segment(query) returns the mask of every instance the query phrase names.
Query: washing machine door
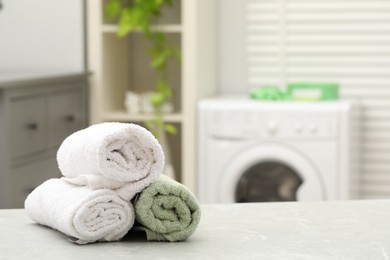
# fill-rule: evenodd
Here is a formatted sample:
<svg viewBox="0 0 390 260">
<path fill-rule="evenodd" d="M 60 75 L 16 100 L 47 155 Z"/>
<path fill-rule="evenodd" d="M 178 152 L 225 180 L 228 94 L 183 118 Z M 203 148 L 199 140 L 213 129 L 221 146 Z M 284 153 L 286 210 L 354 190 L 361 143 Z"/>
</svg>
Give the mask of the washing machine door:
<svg viewBox="0 0 390 260">
<path fill-rule="evenodd" d="M 309 200 L 318 201 L 326 199 L 326 194 L 321 174 L 309 158 L 297 150 L 284 144 L 259 144 L 239 152 L 226 166 L 219 175 L 220 184 L 217 190 L 217 194 L 218 202 L 222 203 L 245 202 L 293 201 L 302 201 Z"/>
</svg>

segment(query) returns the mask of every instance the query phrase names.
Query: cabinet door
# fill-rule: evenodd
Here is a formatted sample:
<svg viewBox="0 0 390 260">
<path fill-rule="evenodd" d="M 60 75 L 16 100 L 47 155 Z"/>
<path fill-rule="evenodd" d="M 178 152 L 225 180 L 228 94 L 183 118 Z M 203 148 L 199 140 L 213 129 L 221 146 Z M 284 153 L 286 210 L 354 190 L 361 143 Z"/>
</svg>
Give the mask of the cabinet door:
<svg viewBox="0 0 390 260">
<path fill-rule="evenodd" d="M 75 131 L 79 130 L 84 127 L 85 117 L 85 111 L 83 102 L 84 98 L 83 92 L 78 89 L 73 91 L 54 93 L 49 98 L 49 145 L 51 148 L 55 148 L 59 146 L 65 138 Z"/>
<path fill-rule="evenodd" d="M 44 96 L 22 96 L 18 97 L 14 97 L 9 99 L 8 130 L 10 138 L 10 146 L 9 146 L 11 157 L 14 158 L 45 150 L 46 146 L 46 140 L 45 142 L 46 132 L 45 120 L 46 114 L 46 105 Z"/>
<path fill-rule="evenodd" d="M 8 180 L 7 186 L 12 188 L 7 189 L 6 203 L 5 208 L 23 208 L 25 200 L 29 193 L 33 191 L 34 189 L 45 181 L 51 178 L 59 178 L 61 175 L 59 168 L 58 170 L 57 162 L 54 156 L 53 157 L 11 169 Z"/>
</svg>

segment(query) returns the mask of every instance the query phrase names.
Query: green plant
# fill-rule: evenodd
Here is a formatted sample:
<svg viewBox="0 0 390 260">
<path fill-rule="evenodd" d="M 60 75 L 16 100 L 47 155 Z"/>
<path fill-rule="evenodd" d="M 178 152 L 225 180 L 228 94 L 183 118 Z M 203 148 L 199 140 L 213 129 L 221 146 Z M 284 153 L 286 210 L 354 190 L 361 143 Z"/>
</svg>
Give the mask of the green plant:
<svg viewBox="0 0 390 260">
<path fill-rule="evenodd" d="M 154 92 L 150 99 L 150 101 L 154 109 L 154 120 L 145 123 L 146 125 L 157 138 L 162 129 L 168 133 L 175 134 L 177 130 L 174 125 L 170 124 L 164 122 L 163 117 L 162 107 L 172 96 L 172 91 L 167 81 L 167 67 L 168 61 L 174 58 L 181 59 L 181 50 L 174 46 L 168 41 L 163 33 L 152 30 L 152 23 L 161 15 L 161 11 L 164 6 L 172 6 L 172 0 L 108 0 L 105 9 L 106 16 L 110 18 L 118 18 L 118 36 L 123 37 L 132 32 L 137 31 L 141 31 L 146 39 L 151 43 L 148 53 L 151 59 L 150 66 L 155 69 L 158 75 L 158 80 L 156 83 Z"/>
</svg>

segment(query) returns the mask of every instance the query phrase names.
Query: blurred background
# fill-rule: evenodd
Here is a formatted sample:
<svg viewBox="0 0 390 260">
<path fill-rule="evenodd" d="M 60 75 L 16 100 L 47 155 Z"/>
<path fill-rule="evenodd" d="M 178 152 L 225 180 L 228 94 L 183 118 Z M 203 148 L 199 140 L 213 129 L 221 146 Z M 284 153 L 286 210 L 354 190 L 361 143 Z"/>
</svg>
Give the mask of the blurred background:
<svg viewBox="0 0 390 260">
<path fill-rule="evenodd" d="M 161 1 L 161 5 L 149 0 L 138 6 L 133 1 L 103 0 L 32 1 L 0 0 L 0 208 L 22 207 L 26 195 L 46 179 L 60 176 L 55 157 L 62 140 L 75 131 L 96 123 L 108 121 L 136 123 L 155 131 L 158 123 L 163 126 L 159 138 L 167 157 L 166 174 L 188 186 L 205 203 L 302 200 L 365 199 L 389 198 L 390 191 L 390 2 L 386 0 L 183 0 Z"/>
</svg>

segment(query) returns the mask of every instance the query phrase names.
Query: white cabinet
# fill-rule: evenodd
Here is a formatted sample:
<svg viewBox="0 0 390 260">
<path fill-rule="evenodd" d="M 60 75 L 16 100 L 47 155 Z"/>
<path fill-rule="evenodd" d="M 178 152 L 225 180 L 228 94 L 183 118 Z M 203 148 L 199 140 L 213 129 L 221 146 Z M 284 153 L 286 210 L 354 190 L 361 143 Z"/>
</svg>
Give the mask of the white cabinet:
<svg viewBox="0 0 390 260">
<path fill-rule="evenodd" d="M 86 126 L 86 74 L 81 74 L 67 76 L 60 76 L 31 80 L 15 80 L 0 82 L 0 208 L 21 208 L 28 193 L 47 179 L 61 176 L 57 166 L 56 157 L 56 152 L 59 146 L 68 135 Z"/>
<path fill-rule="evenodd" d="M 165 121 L 172 123 L 178 128 L 178 134 L 174 136 L 169 136 L 169 141 L 173 164 L 178 180 L 188 186 L 191 190 L 195 192 L 196 178 L 195 174 L 196 146 L 196 103 L 199 97 L 210 95 L 216 93 L 216 42 L 217 36 L 216 29 L 217 19 L 216 12 L 217 0 L 175 0 L 173 8 L 164 10 L 162 18 L 152 29 L 165 33 L 166 37 L 182 50 L 182 62 L 174 61 L 168 65 L 168 81 L 173 89 L 173 98 L 174 112 L 165 116 Z M 127 113 L 124 104 L 125 94 L 127 90 L 141 91 L 154 90 L 156 75 L 154 71 L 149 68 L 149 57 L 145 52 L 148 46 L 143 39 L 141 33 L 135 32 L 123 38 L 118 38 L 116 34 L 117 26 L 104 18 L 104 1 L 88 0 L 87 4 L 88 52 L 88 69 L 93 73 L 90 79 L 91 89 L 90 121 L 94 123 L 105 121 L 118 121 L 142 124 L 153 117 L 148 114 L 133 114 Z"/>
</svg>

